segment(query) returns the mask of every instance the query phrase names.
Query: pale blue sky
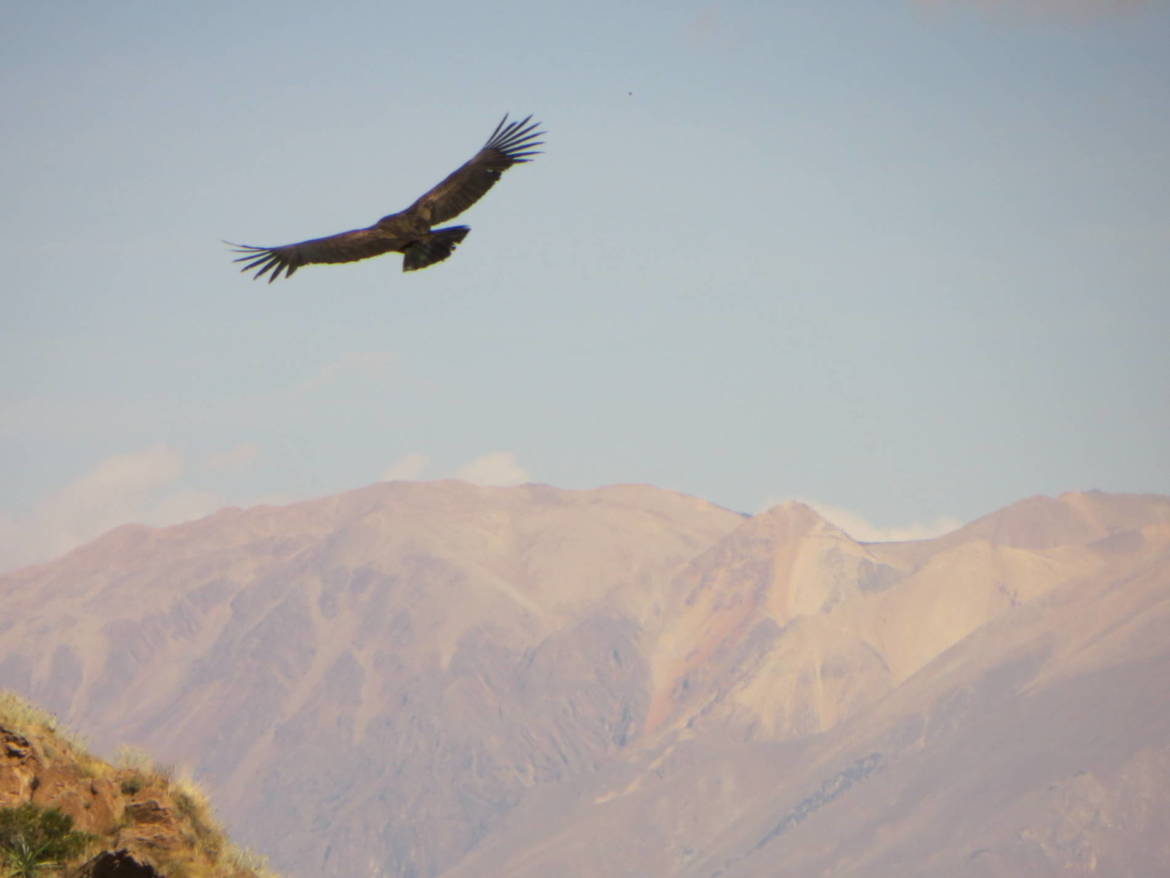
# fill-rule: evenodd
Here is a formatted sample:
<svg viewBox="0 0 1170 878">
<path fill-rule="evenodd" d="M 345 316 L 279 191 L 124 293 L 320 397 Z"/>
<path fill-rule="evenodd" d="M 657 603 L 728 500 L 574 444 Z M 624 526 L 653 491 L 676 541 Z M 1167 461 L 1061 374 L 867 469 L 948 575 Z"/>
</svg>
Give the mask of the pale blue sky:
<svg viewBox="0 0 1170 878">
<path fill-rule="evenodd" d="M 291 3 L 14 3 L 6 14 L 0 61 L 4 377 L 0 385 L 0 569 L 50 555 L 123 520 L 171 521 L 226 505 L 328 494 L 394 475 L 533 480 L 571 488 L 640 481 L 695 494 L 743 512 L 796 496 L 840 508 L 881 527 L 968 519 L 1026 495 L 1084 489 L 1170 491 L 1170 6 L 1120 2 L 731 2 Z M 473 231 L 450 262 L 404 276 L 396 254 L 349 266 L 310 267 L 270 287 L 237 274 L 220 239 L 272 245 L 343 231 L 402 208 L 473 153 L 504 112 L 536 115 L 548 131 L 545 155 L 513 171 L 463 218 Z"/>
</svg>

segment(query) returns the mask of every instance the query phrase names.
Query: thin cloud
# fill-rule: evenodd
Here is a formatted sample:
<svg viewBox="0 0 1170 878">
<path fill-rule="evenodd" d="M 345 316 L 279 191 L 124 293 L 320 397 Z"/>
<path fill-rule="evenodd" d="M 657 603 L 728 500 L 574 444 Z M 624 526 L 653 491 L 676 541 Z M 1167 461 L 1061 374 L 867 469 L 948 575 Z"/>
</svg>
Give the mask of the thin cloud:
<svg viewBox="0 0 1170 878">
<path fill-rule="evenodd" d="M 381 481 L 417 480 L 423 473 L 430 462 L 429 456 L 419 452 L 413 452 L 400 457 L 388 466 L 381 475 Z"/>
<path fill-rule="evenodd" d="M 172 524 L 209 514 L 224 505 L 221 498 L 212 493 L 185 488 L 178 484 L 186 468 L 181 452 L 167 446 L 159 445 L 144 450 L 110 457 L 45 499 L 26 515 L 0 514 L 0 571 L 53 558 L 120 525 L 133 522 L 155 525 Z"/>
<path fill-rule="evenodd" d="M 962 527 L 963 522 L 956 518 L 947 516 L 928 521 L 914 522 L 893 526 L 876 525 L 855 512 L 839 507 L 803 498 L 790 498 L 810 507 L 822 517 L 859 542 L 894 542 L 935 538 Z M 770 498 L 759 510 L 763 511 L 783 501 Z"/>
<path fill-rule="evenodd" d="M 158 526 L 170 525 L 201 518 L 214 512 L 227 505 L 221 496 L 213 492 L 196 489 L 184 489 L 165 494 L 157 499 L 150 508 L 146 510 L 142 523 Z"/>
<path fill-rule="evenodd" d="M 513 452 L 499 451 L 488 453 L 474 459 L 458 469 L 455 473 L 455 478 L 483 486 L 506 486 L 522 484 L 530 481 L 529 474 L 518 463 Z"/>
</svg>

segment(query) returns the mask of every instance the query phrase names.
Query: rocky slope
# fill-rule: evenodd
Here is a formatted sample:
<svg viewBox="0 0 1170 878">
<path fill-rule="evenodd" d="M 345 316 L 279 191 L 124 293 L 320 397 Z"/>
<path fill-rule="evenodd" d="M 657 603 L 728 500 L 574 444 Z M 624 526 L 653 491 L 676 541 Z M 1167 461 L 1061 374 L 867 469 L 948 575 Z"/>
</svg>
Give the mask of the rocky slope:
<svg viewBox="0 0 1170 878">
<path fill-rule="evenodd" d="M 157 769 L 142 754 L 134 754 L 133 763 L 119 768 L 92 756 L 86 749 L 58 728 L 54 717 L 8 692 L 0 691 L 0 812 L 30 806 L 61 811 L 71 819 L 73 830 L 90 835 L 88 842 L 64 871 L 80 878 L 159 878 L 163 875 L 181 878 L 274 878 L 260 858 L 234 846 L 222 832 L 201 789 L 188 779 L 175 778 L 169 771 Z"/>
<path fill-rule="evenodd" d="M 860 544 L 803 506 L 790 503 L 750 518 L 674 493 L 632 485 L 577 493 L 541 486 L 484 488 L 449 482 L 383 485 L 290 507 L 232 510 L 167 530 L 125 527 L 53 563 L 0 577 L 0 681 L 48 705 L 106 749 L 127 741 L 194 767 L 213 789 L 237 835 L 300 875 L 774 875 L 781 862 L 794 873 L 1003 875 L 1168 863 L 1163 822 L 1170 659 L 1170 498 L 1089 493 L 1026 500 L 936 540 L 897 544 Z"/>
</svg>

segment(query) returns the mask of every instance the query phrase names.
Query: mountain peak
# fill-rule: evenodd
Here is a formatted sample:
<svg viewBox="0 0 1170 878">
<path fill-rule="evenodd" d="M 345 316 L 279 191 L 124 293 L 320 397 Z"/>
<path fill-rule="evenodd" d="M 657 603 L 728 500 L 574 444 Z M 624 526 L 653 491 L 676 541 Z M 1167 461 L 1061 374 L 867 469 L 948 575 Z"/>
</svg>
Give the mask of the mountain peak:
<svg viewBox="0 0 1170 878">
<path fill-rule="evenodd" d="M 769 507 L 756 515 L 755 518 L 766 519 L 778 519 L 811 525 L 818 521 L 827 523 L 825 519 L 809 505 L 799 500 L 786 500 Z"/>
</svg>

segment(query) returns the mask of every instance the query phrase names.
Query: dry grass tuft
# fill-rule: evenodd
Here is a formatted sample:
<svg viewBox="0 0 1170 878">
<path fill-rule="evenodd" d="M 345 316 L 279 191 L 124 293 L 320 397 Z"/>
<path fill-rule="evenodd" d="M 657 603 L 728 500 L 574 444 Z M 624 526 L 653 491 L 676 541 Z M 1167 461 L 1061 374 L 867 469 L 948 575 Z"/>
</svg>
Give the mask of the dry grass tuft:
<svg viewBox="0 0 1170 878">
<path fill-rule="evenodd" d="M 155 761 L 149 754 L 139 748 L 123 745 L 117 751 L 114 764 L 118 769 L 135 772 L 147 776 L 153 774 L 156 769 Z"/>
<path fill-rule="evenodd" d="M 0 690 L 0 721 L 21 733 L 45 730 L 52 732 L 57 732 L 59 724 L 55 715 L 31 704 L 15 693 L 7 690 Z"/>
<path fill-rule="evenodd" d="M 81 736 L 73 733 L 63 726 L 54 714 L 32 704 L 14 692 L 0 689 L 0 722 L 21 734 L 39 737 L 47 754 L 54 758 L 60 755 L 68 756 L 92 778 L 108 775 L 108 765 L 90 754 L 87 741 Z"/>
</svg>

